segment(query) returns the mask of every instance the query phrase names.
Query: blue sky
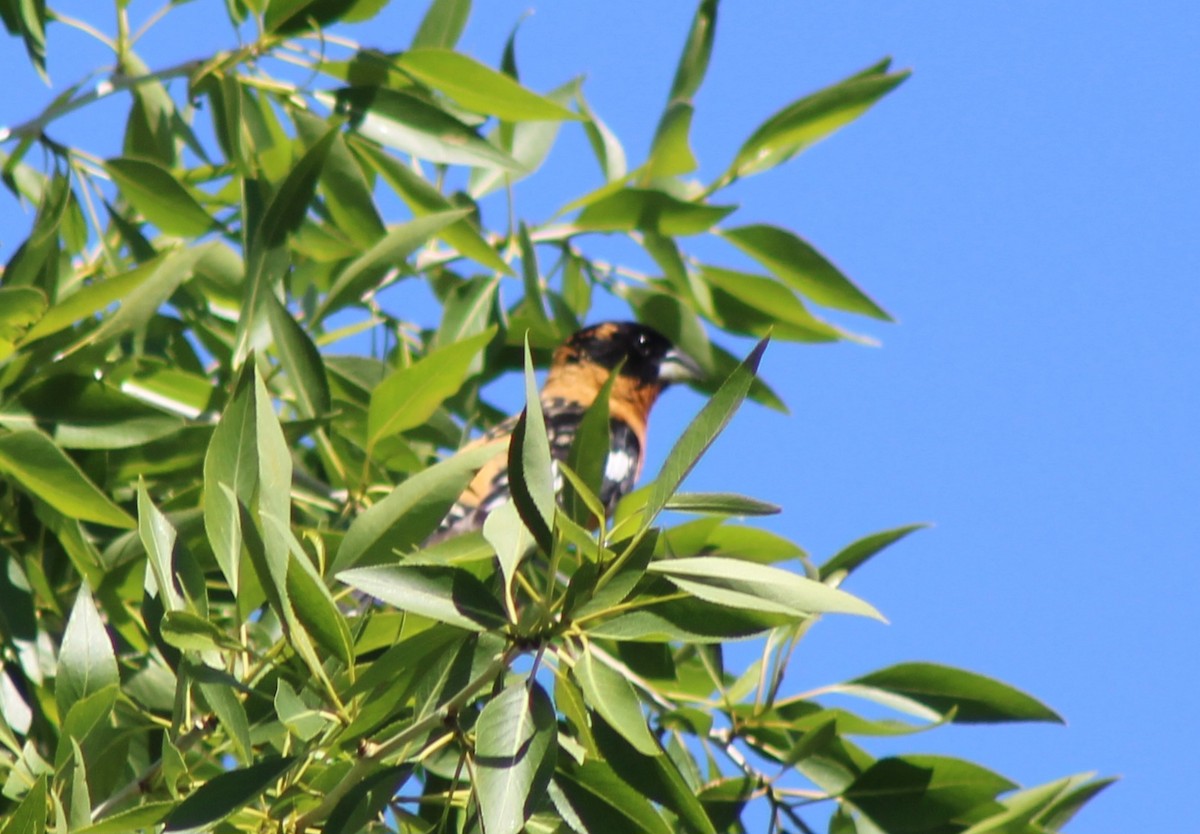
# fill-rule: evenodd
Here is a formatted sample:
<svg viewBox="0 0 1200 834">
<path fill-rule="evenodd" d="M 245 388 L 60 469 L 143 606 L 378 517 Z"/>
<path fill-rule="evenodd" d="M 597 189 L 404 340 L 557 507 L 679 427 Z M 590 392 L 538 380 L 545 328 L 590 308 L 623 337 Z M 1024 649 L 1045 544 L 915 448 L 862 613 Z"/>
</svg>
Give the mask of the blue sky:
<svg viewBox="0 0 1200 834">
<path fill-rule="evenodd" d="M 901 321 L 893 326 L 866 325 L 882 347 L 774 345 L 763 371 L 793 409 L 788 418 L 748 405 L 689 481 L 689 488 L 746 491 L 786 507 L 770 524 L 823 558 L 862 534 L 912 521 L 934 522 L 857 575 L 849 588 L 884 611 L 892 625 L 839 620 L 823 623 L 799 653 L 791 683 L 798 691 L 906 660 L 934 660 L 997 676 L 1044 699 L 1068 719 L 1068 727 L 953 728 L 902 740 L 902 749 L 962 754 L 1028 784 L 1089 769 L 1125 777 L 1073 823 L 1072 831 L 1172 830 L 1190 792 L 1199 734 L 1195 712 L 1200 554 L 1200 346 L 1197 233 L 1200 224 L 1200 64 L 1200 7 L 1190 0 L 1146 3 L 1014 0 L 1004 3 L 755 0 L 724 5 L 707 82 L 697 98 L 694 146 L 705 176 L 718 174 L 750 129 L 784 103 L 890 55 L 915 76 L 863 119 L 773 173 L 738 184 L 729 194 L 743 205 L 738 222 L 775 222 L 795 229 L 820 248 Z M 477 8 L 460 48 L 493 64 L 514 21 L 531 4 L 536 12 L 522 25 L 518 53 L 524 83 L 545 91 L 583 72 L 589 100 L 637 161 L 647 148 L 694 5 L 682 2 L 488 2 Z M 0 48 L 0 70 L 9 80 L 0 125 L 27 119 L 47 97 L 14 40 Z M 155 68 L 228 44 L 226 29 L 165 28 L 142 55 Z M 51 28 L 51 74 L 59 85 L 75 80 L 103 56 Z M 351 35 L 391 50 L 407 43 L 417 3 L 397 3 L 376 23 Z M 669 393 L 651 427 L 659 457 L 702 401 L 687 391 Z M 567 137 L 549 164 L 566 182 L 599 184 L 581 140 Z M 548 217 L 565 195 L 538 182 L 517 189 L 519 210 L 535 221 Z M 0 256 L 6 260 L 30 221 L 6 196 L 0 199 Z M 178 9 L 183 22 L 207 19 L 211 0 Z M 155 6 L 134 2 L 135 18 Z M 80 14 L 90 2 L 62 5 Z"/>
</svg>

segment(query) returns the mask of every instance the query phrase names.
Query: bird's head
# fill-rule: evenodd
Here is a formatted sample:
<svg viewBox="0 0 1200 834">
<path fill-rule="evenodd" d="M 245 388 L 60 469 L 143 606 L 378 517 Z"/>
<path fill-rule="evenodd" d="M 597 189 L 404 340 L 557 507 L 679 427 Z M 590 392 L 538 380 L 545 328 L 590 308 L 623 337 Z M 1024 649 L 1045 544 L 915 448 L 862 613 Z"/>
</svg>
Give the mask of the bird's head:
<svg viewBox="0 0 1200 834">
<path fill-rule="evenodd" d="M 695 360 L 675 347 L 667 338 L 653 328 L 633 322 L 605 322 L 577 331 L 555 351 L 552 368 L 571 373 L 572 369 L 596 371 L 595 376 L 602 381 L 614 369 L 620 366 L 620 382 L 636 387 L 653 389 L 656 393 L 671 383 L 699 379 L 704 375 Z"/>
</svg>

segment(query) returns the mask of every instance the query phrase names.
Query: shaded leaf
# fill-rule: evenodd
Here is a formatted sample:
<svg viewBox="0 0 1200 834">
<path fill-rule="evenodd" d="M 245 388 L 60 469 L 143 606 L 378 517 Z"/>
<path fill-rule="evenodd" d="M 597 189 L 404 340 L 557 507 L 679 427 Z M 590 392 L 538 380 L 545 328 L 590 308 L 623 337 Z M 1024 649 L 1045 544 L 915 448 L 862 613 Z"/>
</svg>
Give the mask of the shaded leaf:
<svg viewBox="0 0 1200 834">
<path fill-rule="evenodd" d="M 130 530 L 137 525 L 134 519 L 110 500 L 106 493 L 93 484 L 72 460 L 48 438 L 36 431 L 18 431 L 0 437 L 0 472 L 18 485 L 23 490 L 41 499 L 67 517 Z"/>
<path fill-rule="evenodd" d="M 514 428 L 508 450 L 509 489 L 515 506 L 522 520 L 544 552 L 549 553 L 552 548 L 552 534 L 556 503 L 555 473 L 527 336 L 524 345 L 526 404 Z"/>
<path fill-rule="evenodd" d="M 889 832 L 941 831 L 946 823 L 957 822 L 1001 809 L 995 798 L 999 794 L 1016 786 L 1004 777 L 971 762 L 947 757 L 913 756 L 882 758 L 868 768 L 845 790 L 843 797 L 869 816 L 873 822 Z"/>
<path fill-rule="evenodd" d="M 266 757 L 248 767 L 232 770 L 214 777 L 201 785 L 169 814 L 165 821 L 164 832 L 196 831 L 216 823 L 261 796 L 297 762 L 296 757 Z"/>
</svg>

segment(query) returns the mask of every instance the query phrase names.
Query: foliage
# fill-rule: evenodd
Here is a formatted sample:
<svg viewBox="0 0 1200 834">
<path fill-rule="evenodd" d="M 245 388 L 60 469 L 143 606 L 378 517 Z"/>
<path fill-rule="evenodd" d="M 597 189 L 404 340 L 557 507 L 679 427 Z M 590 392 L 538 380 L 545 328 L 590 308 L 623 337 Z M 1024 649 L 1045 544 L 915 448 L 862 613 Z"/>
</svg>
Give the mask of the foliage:
<svg viewBox="0 0 1200 834">
<path fill-rule="evenodd" d="M 745 496 L 679 494 L 683 479 L 746 398 L 782 405 L 755 373 L 765 339 L 742 362 L 708 337 L 713 331 L 809 343 L 857 337 L 810 312 L 810 304 L 884 320 L 888 315 L 799 235 L 775 225 L 727 225 L 737 207 L 718 201 L 735 180 L 769 171 L 856 117 L 906 78 L 885 62 L 783 107 L 756 129 L 712 183 L 697 183 L 688 133 L 713 41 L 717 2 L 700 2 L 648 156 L 634 168 L 575 80 L 542 95 L 519 83 L 513 32 L 498 71 L 454 50 L 470 2 L 434 0 L 408 50 L 388 54 L 348 42 L 335 23 L 373 18 L 383 0 L 227 0 L 226 10 L 244 45 L 153 71 L 141 62 L 122 1 L 103 85 L 71 88 L 30 121 L 4 132 L 4 184 L 37 211 L 30 233 L 5 265 L 0 291 L 1 760 L 5 832 L 246 831 L 732 831 L 756 829 L 839 832 L 1033 832 L 1055 830 L 1108 782 L 1079 775 L 1027 790 L 975 763 L 936 755 L 873 756 L 860 741 L 960 722 L 1058 721 L 1038 700 L 987 677 L 934 664 L 903 664 L 803 695 L 782 692 L 787 662 L 822 613 L 880 616 L 839 585 L 912 526 L 867 536 L 816 568 L 796 544 L 734 519 L 774 510 Z M 510 459 L 515 502 L 492 514 L 484 530 L 422 550 L 422 543 L 483 459 L 479 452 L 449 453 L 502 416 L 486 399 L 489 382 L 524 367 L 529 386 L 548 349 L 587 320 L 598 292 L 614 295 L 696 357 L 711 375 L 710 401 L 676 443 L 658 476 L 606 520 L 595 494 L 607 419 L 592 419 L 571 459 L 569 509 L 556 508 L 539 402 L 531 395 Z M 502 215 L 514 183 L 537 172 L 561 129 L 584 130 L 604 179 L 544 224 L 525 223 L 515 207 L 502 228 L 484 226 L 479 203 Z M 51 138 L 64 115 L 117 99 L 129 104 L 121 155 L 105 159 Z M 97 30 L 32 3 L 5 0 L 0 14 L 44 71 L 47 22 Z M 398 318 L 385 308 L 386 290 L 402 282 L 425 284 L 439 303 L 438 318 Z M 763 266 L 759 275 L 701 262 L 687 252 L 693 236 L 722 239 Z M 593 255 L 600 237 L 619 236 L 645 252 L 654 274 Z M 759 637 L 762 657 L 742 670 L 725 665 L 725 642 Z M 825 702 L 830 693 L 884 705 L 895 716 L 879 718 Z M 371 355 L 337 354 L 339 340 L 369 331 Z M 382 205 L 396 197 L 408 213 L 388 223 Z M 697 516 L 681 524 L 661 518 L 670 508 Z"/>
</svg>

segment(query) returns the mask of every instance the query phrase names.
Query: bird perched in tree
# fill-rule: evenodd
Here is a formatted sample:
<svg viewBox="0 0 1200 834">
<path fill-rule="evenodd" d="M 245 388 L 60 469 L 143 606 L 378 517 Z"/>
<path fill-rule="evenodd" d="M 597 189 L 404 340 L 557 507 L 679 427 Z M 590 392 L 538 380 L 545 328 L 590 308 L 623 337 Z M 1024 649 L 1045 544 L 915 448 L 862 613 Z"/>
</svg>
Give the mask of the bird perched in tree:
<svg viewBox="0 0 1200 834">
<path fill-rule="evenodd" d="M 556 349 L 540 398 L 553 459 L 565 461 L 583 417 L 616 367 L 621 366 L 609 399 L 611 441 L 599 497 L 607 511 L 612 512 L 620 498 L 631 490 L 641 472 L 646 447 L 648 414 L 660 393 L 672 382 L 700 379 L 702 372 L 696 361 L 673 346 L 667 338 L 649 326 L 628 322 L 605 322 L 578 331 Z M 494 444 L 499 454 L 478 472 L 427 543 L 431 543 L 481 527 L 488 513 L 510 497 L 505 453 L 518 418 L 512 416 L 470 444 L 468 448 Z"/>
</svg>

